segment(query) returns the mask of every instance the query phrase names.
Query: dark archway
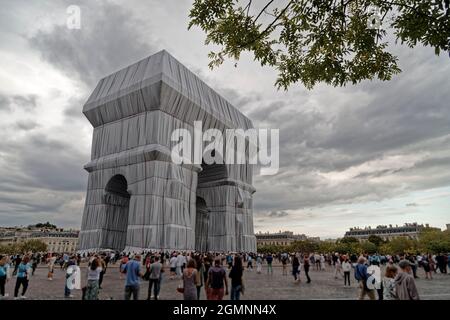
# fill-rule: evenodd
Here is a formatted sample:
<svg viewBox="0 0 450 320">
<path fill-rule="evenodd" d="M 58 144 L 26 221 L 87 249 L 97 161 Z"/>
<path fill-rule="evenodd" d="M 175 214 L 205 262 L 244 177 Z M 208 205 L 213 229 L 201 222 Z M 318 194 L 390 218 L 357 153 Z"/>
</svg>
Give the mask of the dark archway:
<svg viewBox="0 0 450 320">
<path fill-rule="evenodd" d="M 128 184 L 126 178 L 122 175 L 115 175 L 110 179 L 105 188 L 104 198 L 105 210 L 105 217 L 107 233 L 102 240 L 102 249 L 109 249 L 122 251 L 125 247 L 126 243 L 126 236 L 128 224 L 128 220 L 130 196 L 127 190 L 128 188 Z"/>
<path fill-rule="evenodd" d="M 208 244 L 209 212 L 204 199 L 200 197 L 197 197 L 196 202 L 196 214 L 195 237 L 195 247 L 197 251 L 204 252 L 208 252 Z"/>
</svg>

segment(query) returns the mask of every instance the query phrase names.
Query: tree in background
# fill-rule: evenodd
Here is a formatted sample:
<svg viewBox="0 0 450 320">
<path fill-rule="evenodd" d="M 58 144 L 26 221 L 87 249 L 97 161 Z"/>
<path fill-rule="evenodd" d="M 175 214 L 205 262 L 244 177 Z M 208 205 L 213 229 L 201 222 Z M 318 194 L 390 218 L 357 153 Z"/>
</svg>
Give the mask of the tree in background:
<svg viewBox="0 0 450 320">
<path fill-rule="evenodd" d="M 279 72 L 275 83 L 277 87 L 286 89 L 300 80 L 309 90 L 318 83 L 322 82 L 335 86 L 342 86 L 348 83 L 355 84 L 366 79 L 389 80 L 401 71 L 398 66 L 398 58 L 388 51 L 388 39 L 396 39 L 412 48 L 418 45 L 430 46 L 438 56 L 441 51 L 449 51 L 450 30 L 449 15 L 449 0 L 287 0 L 283 1 L 195 0 L 191 9 L 189 27 L 198 26 L 206 33 L 206 45 L 212 44 L 219 47 L 218 51 L 210 52 L 210 68 L 221 65 L 227 57 L 238 61 L 243 52 L 250 51 L 261 65 L 274 67 Z"/>
<path fill-rule="evenodd" d="M 416 253 L 417 251 L 418 245 L 417 241 L 410 239 L 406 237 L 398 237 L 390 240 L 381 245 L 380 251 L 384 254 L 396 255 L 399 254 Z"/>
<path fill-rule="evenodd" d="M 271 253 L 285 252 L 287 249 L 287 247 L 286 246 L 274 245 L 261 245 L 260 247 L 259 245 L 257 249 L 258 253 L 266 254 Z"/>
<path fill-rule="evenodd" d="M 421 252 L 426 253 L 433 253 L 438 254 L 436 253 L 446 252 L 444 253 L 450 252 L 450 234 L 449 230 L 443 231 L 433 228 L 425 228 L 419 236 L 419 248 Z"/>
<path fill-rule="evenodd" d="M 35 239 L 34 239 L 23 242 L 19 246 L 19 248 L 20 252 L 24 253 L 31 252 L 43 252 L 47 251 L 47 246 L 43 241 Z"/>
<path fill-rule="evenodd" d="M 384 243 L 383 239 L 380 237 L 376 235 L 370 235 L 368 239 L 368 241 L 376 245 L 378 249 L 379 246 L 380 248 L 380 245 Z"/>
<path fill-rule="evenodd" d="M 47 246 L 43 241 L 35 239 L 31 239 L 33 240 L 28 240 L 26 241 L 13 244 L 5 245 L 0 245 L 0 254 L 6 254 L 11 255 L 20 253 L 21 254 L 25 254 L 31 252 L 35 253 L 36 252 L 46 252 L 47 250 Z"/>
<path fill-rule="evenodd" d="M 370 241 L 363 241 L 360 246 L 363 253 L 373 254 L 377 252 L 378 250 L 378 246 L 374 243 Z"/>
<path fill-rule="evenodd" d="M 28 228 L 34 228 L 32 227 L 41 228 L 56 229 L 57 227 L 58 226 L 54 225 L 47 221 L 46 223 L 38 223 L 34 225 L 29 225 Z"/>
<path fill-rule="evenodd" d="M 312 241 L 308 240 L 303 240 L 299 241 L 294 241 L 288 248 L 289 252 L 298 252 L 309 253 L 316 252 L 319 248 L 319 243 L 317 242 Z"/>
</svg>

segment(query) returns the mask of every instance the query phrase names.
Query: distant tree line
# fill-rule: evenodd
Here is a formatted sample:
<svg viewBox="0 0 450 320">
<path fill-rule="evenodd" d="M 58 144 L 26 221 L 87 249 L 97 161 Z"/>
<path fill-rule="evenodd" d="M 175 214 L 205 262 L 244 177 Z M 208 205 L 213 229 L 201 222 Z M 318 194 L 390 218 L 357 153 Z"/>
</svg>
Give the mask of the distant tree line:
<svg viewBox="0 0 450 320">
<path fill-rule="evenodd" d="M 258 252 L 262 253 L 289 252 L 306 252 L 310 253 L 315 252 L 337 252 L 343 254 L 359 254 L 363 253 L 372 254 L 377 253 L 385 255 L 408 254 L 430 253 L 434 254 L 450 252 L 450 232 L 447 230 L 443 231 L 433 228 L 425 228 L 420 234 L 418 240 L 405 237 L 399 237 L 384 241 L 381 237 L 374 235 L 369 236 L 368 240 L 361 242 L 357 239 L 353 237 L 345 237 L 336 241 L 319 241 L 321 242 L 307 240 L 301 241 L 296 241 L 287 246 L 273 245 L 268 245 L 258 246 Z"/>
<path fill-rule="evenodd" d="M 19 253 L 24 254 L 30 252 L 46 252 L 47 250 L 47 245 L 41 240 L 36 239 L 33 239 L 8 245 L 0 245 L 0 254 L 6 254 L 10 255 Z"/>
<path fill-rule="evenodd" d="M 42 223 L 38 223 L 34 225 L 29 225 L 28 227 L 29 229 L 34 228 L 41 228 L 56 229 L 57 227 L 56 225 L 52 224 L 51 223 L 47 221 L 48 222 Z"/>
</svg>

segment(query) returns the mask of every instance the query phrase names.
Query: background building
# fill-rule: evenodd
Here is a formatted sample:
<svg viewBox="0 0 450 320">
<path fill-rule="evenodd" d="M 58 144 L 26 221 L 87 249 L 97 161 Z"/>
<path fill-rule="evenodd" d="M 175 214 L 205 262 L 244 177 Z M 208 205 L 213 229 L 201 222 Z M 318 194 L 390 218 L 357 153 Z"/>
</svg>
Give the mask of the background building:
<svg viewBox="0 0 450 320">
<path fill-rule="evenodd" d="M 384 240 L 389 240 L 393 238 L 400 237 L 407 237 L 411 239 L 418 239 L 420 232 L 425 228 L 429 228 L 428 224 L 425 225 L 421 224 L 420 225 L 416 223 L 406 223 L 402 226 L 380 225 L 375 228 L 368 227 L 362 228 L 354 227 L 356 228 L 351 228 L 346 232 L 344 237 L 352 237 L 356 238 L 360 240 L 368 240 L 369 236 L 374 235 L 378 236 Z"/>
<path fill-rule="evenodd" d="M 255 234 L 257 241 L 257 246 L 270 245 L 289 245 L 295 241 L 303 241 L 307 240 L 314 241 L 320 241 L 320 237 L 308 237 L 303 234 L 295 234 L 290 231 L 280 231 L 276 233 L 270 233 L 268 232 L 264 233 L 260 232 Z"/>
<path fill-rule="evenodd" d="M 78 247 L 78 241 L 79 231 L 75 230 L 66 230 L 55 228 L 18 227 L 2 227 L 0 230 L 0 244 L 5 246 L 18 244 L 25 241 L 32 240 L 39 240 L 43 242 L 47 245 L 47 251 L 52 252 L 65 252 L 69 253 L 77 251 Z"/>
</svg>

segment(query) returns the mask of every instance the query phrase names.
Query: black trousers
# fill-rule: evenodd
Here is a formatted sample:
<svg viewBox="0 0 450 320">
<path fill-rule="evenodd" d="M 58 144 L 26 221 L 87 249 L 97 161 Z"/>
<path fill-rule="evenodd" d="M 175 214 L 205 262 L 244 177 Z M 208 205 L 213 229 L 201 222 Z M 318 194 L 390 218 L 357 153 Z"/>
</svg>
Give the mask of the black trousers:
<svg viewBox="0 0 450 320">
<path fill-rule="evenodd" d="M 311 280 L 309 276 L 309 267 L 305 267 L 307 268 L 304 268 L 306 278 L 307 276 L 307 281 L 308 283 L 312 281 Z"/>
<path fill-rule="evenodd" d="M 6 274 L 5 276 L 1 276 L 0 279 L 0 295 L 3 296 L 5 295 L 5 288 L 6 278 Z"/>
<path fill-rule="evenodd" d="M 348 285 L 350 286 L 351 285 L 350 280 L 350 271 L 346 271 L 345 273 L 344 271 L 344 285 L 346 285 L 347 283 L 347 279 L 348 281 Z"/>
<path fill-rule="evenodd" d="M 152 288 L 153 286 L 154 299 L 157 300 L 158 300 L 157 297 L 159 289 L 159 279 L 149 279 L 148 296 L 147 300 L 150 300 Z"/>
<path fill-rule="evenodd" d="M 26 291 L 28 287 L 28 282 L 29 282 L 27 278 L 25 277 L 17 277 L 17 279 L 14 292 L 14 297 L 17 297 L 18 295 L 19 290 L 21 285 L 22 285 L 22 295 L 25 295 Z"/>
</svg>

